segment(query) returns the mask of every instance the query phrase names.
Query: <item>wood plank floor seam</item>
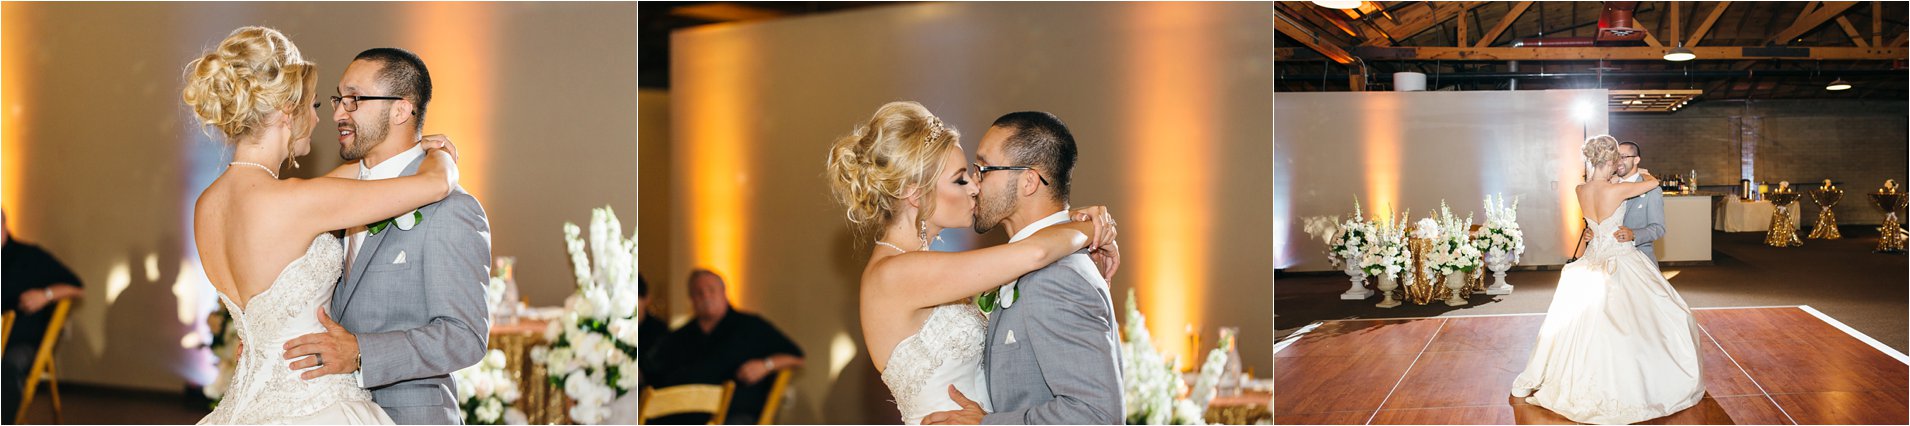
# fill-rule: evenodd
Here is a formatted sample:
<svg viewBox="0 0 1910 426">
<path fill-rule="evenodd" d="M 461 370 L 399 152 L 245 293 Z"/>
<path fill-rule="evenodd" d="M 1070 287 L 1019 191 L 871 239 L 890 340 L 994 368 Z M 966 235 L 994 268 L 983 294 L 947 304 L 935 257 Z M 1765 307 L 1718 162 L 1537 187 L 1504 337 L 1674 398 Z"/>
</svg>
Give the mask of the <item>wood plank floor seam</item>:
<svg viewBox="0 0 1910 426">
<path fill-rule="evenodd" d="M 1722 345 L 1709 331 L 1707 327 L 1699 323 L 1698 327 L 1720 352 L 1722 354 L 1738 368 L 1760 393 L 1776 407 L 1779 411 L 1789 421 L 1794 425 L 1799 424 L 1788 412 L 1783 405 L 1778 403 L 1772 395 L 1758 382 L 1756 377 L 1752 376 Z"/>
<path fill-rule="evenodd" d="M 1413 360 L 1401 374 L 1399 378 L 1380 403 L 1374 410 L 1373 414 L 1368 418 L 1365 424 L 1370 425 L 1377 417 L 1380 411 L 1383 410 L 1386 403 L 1404 382 L 1432 344 L 1439 337 L 1440 333 L 1451 320 L 1446 319 L 1442 319 L 1440 325 L 1422 347 L 1422 348 L 1415 356 Z"/>
</svg>

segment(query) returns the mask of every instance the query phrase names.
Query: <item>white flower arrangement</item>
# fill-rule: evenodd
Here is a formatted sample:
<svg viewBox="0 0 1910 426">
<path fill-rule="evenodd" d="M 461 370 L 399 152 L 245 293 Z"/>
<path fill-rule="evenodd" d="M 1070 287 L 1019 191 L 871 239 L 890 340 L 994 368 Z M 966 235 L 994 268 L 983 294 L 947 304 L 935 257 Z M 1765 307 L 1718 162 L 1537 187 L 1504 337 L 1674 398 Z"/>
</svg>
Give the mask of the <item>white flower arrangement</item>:
<svg viewBox="0 0 1910 426">
<path fill-rule="evenodd" d="M 1167 360 L 1153 347 L 1150 335 L 1145 326 L 1145 319 L 1137 308 L 1133 289 L 1129 289 L 1125 312 L 1124 339 L 1121 343 L 1125 424 L 1174 425 L 1204 425 L 1204 407 L 1214 394 L 1213 388 L 1218 382 L 1219 369 L 1226 363 L 1226 354 L 1218 349 L 1211 353 L 1197 381 L 1202 387 L 1191 391 L 1180 374 L 1180 362 L 1178 358 Z M 1193 395 L 1201 395 L 1203 400 L 1195 401 Z"/>
<path fill-rule="evenodd" d="M 576 293 L 566 299 L 564 314 L 549 324 L 544 336 L 550 345 L 533 348 L 531 359 L 547 366 L 548 379 L 576 403 L 568 412 L 571 421 L 584 424 L 599 424 L 610 419 L 612 413 L 611 402 L 636 389 L 638 325 L 636 310 L 639 296 L 636 241 L 622 237 L 619 221 L 609 207 L 593 209 L 588 246 L 583 240 L 579 227 L 571 223 L 564 224 L 565 237 L 577 285 Z"/>
<path fill-rule="evenodd" d="M 1426 266 L 1441 275 L 1448 275 L 1458 272 L 1471 272 L 1482 265 L 1482 255 L 1478 248 L 1471 243 L 1470 230 L 1472 219 L 1470 215 L 1463 222 L 1456 219 L 1452 214 L 1444 201 L 1442 201 L 1437 226 L 1439 234 L 1425 255 Z M 1423 227 L 1427 222 L 1423 218 L 1419 223 Z"/>
<path fill-rule="evenodd" d="M 1412 277 L 1410 251 L 1407 245 L 1406 230 L 1402 227 L 1410 216 L 1409 212 L 1396 218 L 1390 217 L 1381 217 L 1371 223 L 1373 227 L 1372 243 L 1360 265 L 1367 275 L 1374 277 L 1393 277 L 1409 281 Z"/>
<path fill-rule="evenodd" d="M 207 347 L 213 356 L 217 358 L 216 364 L 217 374 L 213 381 L 205 385 L 200 391 L 210 400 L 210 408 L 216 408 L 222 400 L 225 393 L 229 390 L 232 379 L 235 374 L 239 354 L 236 353 L 238 340 L 237 329 L 229 312 L 222 306 L 207 316 L 207 326 L 213 337 Z"/>
<path fill-rule="evenodd" d="M 456 386 L 460 418 L 463 424 L 498 425 L 502 424 L 521 425 L 529 423 L 526 414 L 513 406 L 520 396 L 518 384 L 505 370 L 506 358 L 502 350 L 492 349 L 482 361 L 477 364 L 452 373 Z"/>
<path fill-rule="evenodd" d="M 1344 221 L 1336 224 L 1337 231 L 1329 241 L 1329 259 L 1336 268 L 1348 264 L 1359 265 L 1363 259 L 1373 242 L 1374 226 L 1363 217 L 1359 201 L 1355 198 L 1354 213 Z"/>
<path fill-rule="evenodd" d="M 1495 197 L 1489 195 L 1484 202 L 1487 220 L 1479 234 L 1474 239 L 1474 243 L 1485 253 L 1501 253 L 1510 254 L 1515 261 L 1524 252 L 1523 234 L 1516 220 L 1517 197 L 1508 206 L 1503 195 Z"/>
</svg>

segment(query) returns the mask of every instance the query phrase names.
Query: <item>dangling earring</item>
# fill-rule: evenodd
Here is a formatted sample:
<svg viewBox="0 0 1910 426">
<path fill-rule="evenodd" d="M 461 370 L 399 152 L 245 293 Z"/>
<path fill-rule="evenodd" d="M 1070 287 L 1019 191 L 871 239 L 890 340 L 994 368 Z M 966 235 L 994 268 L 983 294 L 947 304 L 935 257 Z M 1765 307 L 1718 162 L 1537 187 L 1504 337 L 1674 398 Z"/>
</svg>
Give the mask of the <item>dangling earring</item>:
<svg viewBox="0 0 1910 426">
<path fill-rule="evenodd" d="M 926 220 L 919 220 L 919 231 L 918 235 L 923 243 L 922 250 L 927 251 L 930 247 L 930 242 L 927 229 L 928 227 Z"/>
</svg>

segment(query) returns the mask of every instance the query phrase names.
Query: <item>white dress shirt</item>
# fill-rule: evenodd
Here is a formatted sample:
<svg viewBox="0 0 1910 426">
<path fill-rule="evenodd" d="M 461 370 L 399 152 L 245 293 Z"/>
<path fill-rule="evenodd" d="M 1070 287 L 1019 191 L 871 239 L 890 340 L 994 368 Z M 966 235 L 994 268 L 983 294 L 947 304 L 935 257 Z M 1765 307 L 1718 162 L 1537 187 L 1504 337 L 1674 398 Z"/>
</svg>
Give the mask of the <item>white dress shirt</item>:
<svg viewBox="0 0 1910 426">
<path fill-rule="evenodd" d="M 1021 241 L 1031 236 L 1042 229 L 1058 224 L 1068 222 L 1070 218 L 1069 211 L 1063 210 L 1052 214 L 1039 220 L 1016 232 L 1010 239 L 1010 243 Z M 1000 309 L 1007 309 L 1013 304 L 1018 279 L 1000 287 L 997 303 Z"/>
</svg>

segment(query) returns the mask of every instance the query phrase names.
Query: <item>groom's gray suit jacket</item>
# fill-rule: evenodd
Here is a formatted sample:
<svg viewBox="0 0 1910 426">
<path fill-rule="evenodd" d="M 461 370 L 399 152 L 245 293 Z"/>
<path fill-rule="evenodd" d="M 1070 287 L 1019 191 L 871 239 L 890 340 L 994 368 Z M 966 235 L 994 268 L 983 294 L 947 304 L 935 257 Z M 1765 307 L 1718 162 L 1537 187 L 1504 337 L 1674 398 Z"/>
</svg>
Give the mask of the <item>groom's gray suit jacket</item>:
<svg viewBox="0 0 1910 426">
<path fill-rule="evenodd" d="M 994 413 L 985 416 L 982 424 L 1122 424 L 1124 406 L 1115 316 L 1106 284 L 1084 250 L 1021 277 L 1015 286 L 1020 295 L 1009 308 L 997 310 L 989 321 L 988 344 L 983 358 Z"/>
<path fill-rule="evenodd" d="M 455 384 L 449 374 L 479 362 L 487 352 L 489 321 L 485 292 L 491 256 L 489 224 L 481 205 L 461 188 L 455 188 L 447 198 L 419 209 L 424 218 L 408 231 L 390 225 L 376 235 L 366 235 L 346 277 L 335 287 L 329 314 L 357 338 L 363 363 L 360 372 L 363 386 L 372 391 L 374 400 L 398 424 L 459 424 L 458 407 L 454 397 Z M 422 161 L 422 155 L 405 169 L 402 175 L 414 175 Z M 396 262 L 402 254 L 404 263 Z"/>
<path fill-rule="evenodd" d="M 1662 191 L 1655 188 L 1641 195 L 1625 200 L 1623 207 L 1628 210 L 1622 225 L 1633 230 L 1634 238 L 1633 243 L 1638 249 L 1646 254 L 1649 259 L 1656 263 L 1654 242 L 1662 237 L 1665 233 L 1664 201 Z"/>
</svg>

